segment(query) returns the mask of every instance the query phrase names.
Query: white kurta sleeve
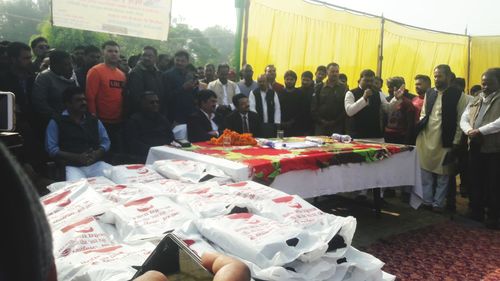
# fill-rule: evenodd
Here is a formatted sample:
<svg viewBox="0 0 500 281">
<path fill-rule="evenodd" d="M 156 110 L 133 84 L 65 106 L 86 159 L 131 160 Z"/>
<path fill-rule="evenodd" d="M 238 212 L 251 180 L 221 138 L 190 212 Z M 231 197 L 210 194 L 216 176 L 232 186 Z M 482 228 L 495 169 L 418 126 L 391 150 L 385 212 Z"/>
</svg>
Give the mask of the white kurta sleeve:
<svg viewBox="0 0 500 281">
<path fill-rule="evenodd" d="M 361 98 L 357 101 L 355 101 L 354 94 L 350 91 L 348 91 L 345 96 L 344 103 L 345 109 L 348 116 L 351 117 L 358 113 L 361 110 L 368 105 L 368 102 L 363 98 Z"/>
</svg>

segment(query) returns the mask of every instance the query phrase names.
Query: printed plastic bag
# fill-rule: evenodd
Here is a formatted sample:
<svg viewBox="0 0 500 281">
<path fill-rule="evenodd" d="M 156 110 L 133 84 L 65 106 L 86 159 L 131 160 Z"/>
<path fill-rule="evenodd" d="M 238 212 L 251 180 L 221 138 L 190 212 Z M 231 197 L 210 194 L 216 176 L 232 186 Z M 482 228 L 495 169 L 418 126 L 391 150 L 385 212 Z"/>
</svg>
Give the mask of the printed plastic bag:
<svg viewBox="0 0 500 281">
<path fill-rule="evenodd" d="M 148 165 L 139 164 L 127 165 L 114 166 L 110 169 L 104 171 L 105 176 L 117 184 L 140 183 L 146 183 L 157 180 L 163 179 L 163 177 L 155 171 L 152 167 Z"/>
<path fill-rule="evenodd" d="M 55 258 L 66 257 L 71 254 L 83 251 L 110 246 L 115 244 L 94 217 L 87 217 L 53 231 L 53 238 L 54 254 Z"/>
<path fill-rule="evenodd" d="M 324 242 L 329 244 L 329 252 L 335 253 L 339 256 L 343 255 L 352 242 L 352 238 L 356 227 L 356 219 L 352 217 L 341 217 L 326 213 L 315 207 L 298 196 L 294 195 L 285 195 L 268 200 L 260 201 L 258 210 L 254 212 L 260 215 L 272 219 L 303 229 L 312 235 L 316 236 Z M 307 255 L 303 257 L 307 262 Z M 311 257 L 311 261 L 318 257 Z"/>
<path fill-rule="evenodd" d="M 115 224 L 121 239 L 125 242 L 132 242 L 145 239 L 149 239 L 162 238 L 166 232 L 182 227 L 183 224 L 193 219 L 192 213 L 185 208 L 175 203 L 169 197 L 162 195 L 157 196 L 150 196 L 135 198 L 122 204 L 118 205 L 100 218 L 105 222 Z"/>
<path fill-rule="evenodd" d="M 49 222 L 54 229 L 58 229 L 72 223 L 76 222 L 78 219 L 101 214 L 108 210 L 113 204 L 113 203 L 103 197 L 90 187 L 86 181 L 79 181 L 55 192 L 47 195 L 41 198 L 41 202 L 47 216 Z"/>
<path fill-rule="evenodd" d="M 147 258 L 155 248 L 153 244 L 145 242 L 134 246 L 124 245 L 116 245 L 102 248 L 94 249 L 76 253 L 64 258 L 56 259 L 56 265 L 58 276 L 58 280 L 85 281 L 96 281 L 100 280 L 113 281 L 129 281 L 136 271 L 132 266 L 140 266 Z"/>
<path fill-rule="evenodd" d="M 327 245 L 301 229 L 256 215 L 248 213 L 238 213 L 219 217 L 197 220 L 196 224 L 199 230 L 202 235 L 222 248 L 229 253 L 236 255 L 253 263 L 262 268 L 278 265 L 283 265 L 293 261 L 300 257 L 306 253 L 317 256 L 322 256 L 326 251 Z"/>
</svg>

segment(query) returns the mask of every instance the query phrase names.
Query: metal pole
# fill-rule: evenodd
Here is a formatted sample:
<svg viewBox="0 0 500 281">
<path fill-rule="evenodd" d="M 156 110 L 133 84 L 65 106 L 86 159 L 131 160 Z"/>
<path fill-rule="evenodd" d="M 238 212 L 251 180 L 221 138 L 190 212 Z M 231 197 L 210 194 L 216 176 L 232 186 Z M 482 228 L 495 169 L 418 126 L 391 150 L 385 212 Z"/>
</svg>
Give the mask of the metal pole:
<svg viewBox="0 0 500 281">
<path fill-rule="evenodd" d="M 249 17 L 250 1 L 252 0 L 245 0 L 244 20 L 244 28 L 243 41 L 242 60 L 242 65 L 247 64 L 247 54 L 248 34 Z"/>
<path fill-rule="evenodd" d="M 378 54 L 377 69 L 377 77 L 378 75 L 381 79 L 382 77 L 382 71 L 383 55 L 383 51 L 384 35 L 384 31 L 385 19 L 383 15 L 381 17 L 381 26 L 380 37 Z"/>
<path fill-rule="evenodd" d="M 467 28 L 466 30 L 466 34 L 468 38 L 468 43 L 467 48 L 468 46 L 467 53 L 467 76 L 466 85 L 467 93 L 469 93 L 470 87 L 470 79 L 471 59 L 471 51 L 472 37 L 468 35 L 467 34 Z"/>
<path fill-rule="evenodd" d="M 238 75 L 240 70 L 241 64 L 241 50 L 242 32 L 244 12 L 244 0 L 235 0 L 235 5 L 237 16 L 237 25 L 235 37 L 234 58 L 235 58 L 234 63 L 236 64 L 235 66 L 236 72 Z"/>
</svg>

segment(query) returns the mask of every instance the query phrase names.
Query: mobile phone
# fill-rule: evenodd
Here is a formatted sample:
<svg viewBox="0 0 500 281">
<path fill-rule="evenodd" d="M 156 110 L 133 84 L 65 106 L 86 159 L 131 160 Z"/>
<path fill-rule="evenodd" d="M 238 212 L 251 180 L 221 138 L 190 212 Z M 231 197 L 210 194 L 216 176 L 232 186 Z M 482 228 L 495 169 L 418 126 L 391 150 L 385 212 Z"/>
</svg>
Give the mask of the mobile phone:
<svg viewBox="0 0 500 281">
<path fill-rule="evenodd" d="M 161 272 L 166 275 L 169 281 L 213 281 L 213 274 L 203 267 L 201 263 L 201 258 L 192 250 L 179 238 L 172 233 L 168 233 L 161 241 L 155 249 L 132 278 L 132 280 L 151 270 L 155 270 Z"/>
<path fill-rule="evenodd" d="M 0 131 L 13 131 L 15 128 L 15 95 L 11 92 L 0 92 Z"/>
</svg>

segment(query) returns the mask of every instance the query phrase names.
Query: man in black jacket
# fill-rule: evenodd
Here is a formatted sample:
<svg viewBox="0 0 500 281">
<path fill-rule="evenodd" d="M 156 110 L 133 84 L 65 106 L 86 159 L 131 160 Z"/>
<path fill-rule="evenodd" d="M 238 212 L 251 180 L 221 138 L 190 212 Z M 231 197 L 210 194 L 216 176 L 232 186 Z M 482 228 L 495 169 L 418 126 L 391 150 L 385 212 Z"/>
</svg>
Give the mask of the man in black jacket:
<svg viewBox="0 0 500 281">
<path fill-rule="evenodd" d="M 250 106 L 248 97 L 244 94 L 238 94 L 234 96 L 232 100 L 236 110 L 231 113 L 226 117 L 225 122 L 225 126 L 229 129 L 235 131 L 239 133 L 251 133 L 255 137 L 259 137 L 262 123 L 257 113 L 253 112 L 249 110 Z"/>
<path fill-rule="evenodd" d="M 159 112 L 160 106 L 160 101 L 157 94 L 151 91 L 145 91 L 140 98 L 140 111 L 132 115 L 127 125 L 125 132 L 125 142 L 128 148 L 128 151 L 135 160 L 144 163 L 147 157 L 150 147 L 170 144 L 174 139 L 170 122 Z"/>
<path fill-rule="evenodd" d="M 215 112 L 217 104 L 217 95 L 212 90 L 201 90 L 197 95 L 198 109 L 188 117 L 187 124 L 188 138 L 190 142 L 198 142 L 207 141 L 214 137 L 218 137 L 222 129 L 222 125 L 220 121 L 220 117 Z"/>
<path fill-rule="evenodd" d="M 159 112 L 165 116 L 167 112 L 167 99 L 162 80 L 161 74 L 155 65 L 157 61 L 157 51 L 154 47 L 146 46 L 143 50 L 140 61 L 132 70 L 129 75 L 128 82 L 128 93 L 129 97 L 128 102 L 130 102 L 130 110 L 134 113 L 141 110 L 141 95 L 147 91 L 153 92 L 158 96 L 160 103 L 160 107 Z"/>
</svg>

